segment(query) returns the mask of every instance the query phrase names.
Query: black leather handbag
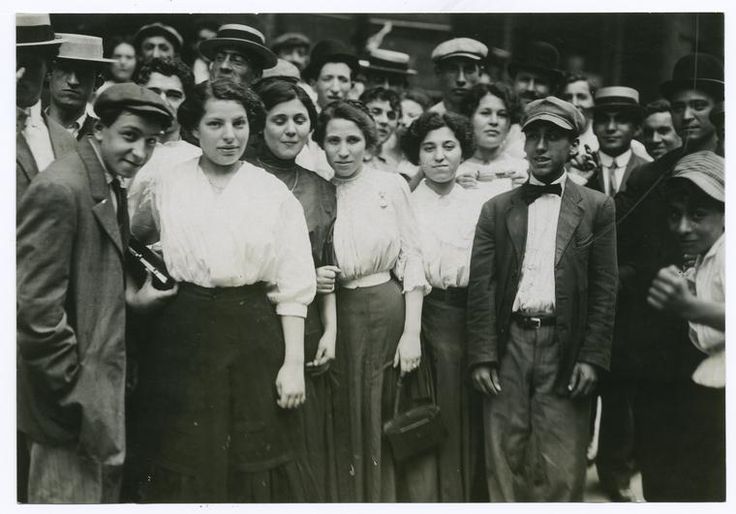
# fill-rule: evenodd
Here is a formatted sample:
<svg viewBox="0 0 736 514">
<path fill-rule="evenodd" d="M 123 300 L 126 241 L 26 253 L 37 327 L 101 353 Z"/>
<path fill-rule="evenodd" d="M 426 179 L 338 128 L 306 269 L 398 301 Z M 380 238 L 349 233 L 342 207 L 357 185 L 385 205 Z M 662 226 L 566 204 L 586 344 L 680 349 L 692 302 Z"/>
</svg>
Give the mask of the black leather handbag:
<svg viewBox="0 0 736 514">
<path fill-rule="evenodd" d="M 398 379 L 394 408 L 394 414 L 392 419 L 384 423 L 383 432 L 389 443 L 396 461 L 401 462 L 413 457 L 427 452 L 433 449 L 443 441 L 447 434 L 441 415 L 439 407 L 435 404 L 433 399 L 434 395 L 430 395 L 429 402 L 412 407 L 400 413 L 399 409 L 401 393 L 404 388 L 405 375 L 401 374 Z M 429 373 L 425 372 L 426 379 L 430 381 Z M 423 365 L 417 371 L 421 373 Z"/>
</svg>

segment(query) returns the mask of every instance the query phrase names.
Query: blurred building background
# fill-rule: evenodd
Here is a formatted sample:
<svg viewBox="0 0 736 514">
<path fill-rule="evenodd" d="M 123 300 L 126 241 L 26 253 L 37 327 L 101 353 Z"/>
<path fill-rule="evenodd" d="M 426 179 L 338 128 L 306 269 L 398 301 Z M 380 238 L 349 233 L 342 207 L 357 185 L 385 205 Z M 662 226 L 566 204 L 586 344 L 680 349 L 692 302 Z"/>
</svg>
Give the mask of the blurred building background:
<svg viewBox="0 0 736 514">
<path fill-rule="evenodd" d="M 435 45 L 449 38 L 462 36 L 475 38 L 487 44 L 496 57 L 490 64 L 492 76 L 503 76 L 505 59 L 526 40 L 539 39 L 553 43 L 561 52 L 561 68 L 568 70 L 583 70 L 597 75 L 604 84 L 628 85 L 640 90 L 642 103 L 658 97 L 658 85 L 669 78 L 674 63 L 680 56 L 697 51 L 710 53 L 724 59 L 724 17 L 722 13 L 590 13 L 496 14 L 492 13 L 448 14 L 262 14 L 255 16 L 248 14 L 170 14 L 51 14 L 52 24 L 57 32 L 77 32 L 108 37 L 135 33 L 140 26 L 156 21 L 170 24 L 182 33 L 185 40 L 192 38 L 196 21 L 206 18 L 222 23 L 255 23 L 263 30 L 268 40 L 284 32 L 303 32 L 315 42 L 321 39 L 334 38 L 350 42 L 360 54 L 367 38 L 379 31 L 388 20 L 393 28 L 380 47 L 410 53 L 413 67 L 419 71 L 412 84 L 433 92 L 437 86 L 430 55 Z"/>
</svg>

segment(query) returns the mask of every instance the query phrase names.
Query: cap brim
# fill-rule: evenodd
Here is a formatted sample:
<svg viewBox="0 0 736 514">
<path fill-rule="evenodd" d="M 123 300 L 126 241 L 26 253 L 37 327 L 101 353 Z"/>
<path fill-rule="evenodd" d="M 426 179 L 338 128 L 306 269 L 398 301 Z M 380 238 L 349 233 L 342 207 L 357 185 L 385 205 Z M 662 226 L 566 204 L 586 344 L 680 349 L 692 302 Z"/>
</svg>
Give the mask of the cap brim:
<svg viewBox="0 0 736 514">
<path fill-rule="evenodd" d="M 697 172 L 686 172 L 677 174 L 672 177 L 674 179 L 684 179 L 693 183 L 705 193 L 712 198 L 721 202 L 725 202 L 725 191 L 716 184 L 701 173 Z"/>
<path fill-rule="evenodd" d="M 277 56 L 268 48 L 259 44 L 241 39 L 229 38 L 212 38 L 202 41 L 199 45 L 199 50 L 204 56 L 210 60 L 214 60 L 215 53 L 220 48 L 225 46 L 241 48 L 249 54 L 256 54 L 262 69 L 267 69 L 276 66 L 277 62 Z"/>
<path fill-rule="evenodd" d="M 448 59 L 460 57 L 465 58 L 476 61 L 482 61 L 486 58 L 474 53 L 464 52 L 454 52 L 456 53 L 449 54 L 441 57 L 435 58 L 435 62 L 440 62 Z"/>
<path fill-rule="evenodd" d="M 384 73 L 388 73 L 397 75 L 408 76 L 412 76 L 417 74 L 417 71 L 412 69 L 403 70 L 399 70 L 392 68 L 377 66 L 370 66 L 372 65 L 362 66 L 361 64 L 361 69 L 367 71 L 379 71 Z"/>
<path fill-rule="evenodd" d="M 686 80 L 671 80 L 664 83 L 660 86 L 660 91 L 665 98 L 669 98 L 677 91 L 689 89 L 701 89 L 713 93 L 721 99 L 723 97 L 725 85 L 723 81 L 712 79 L 704 79 Z"/>
<path fill-rule="evenodd" d="M 522 130 L 531 124 L 538 121 L 544 121 L 549 122 L 565 130 L 576 131 L 576 128 L 563 118 L 557 115 L 549 113 L 538 113 L 525 120 L 522 126 Z"/>
</svg>

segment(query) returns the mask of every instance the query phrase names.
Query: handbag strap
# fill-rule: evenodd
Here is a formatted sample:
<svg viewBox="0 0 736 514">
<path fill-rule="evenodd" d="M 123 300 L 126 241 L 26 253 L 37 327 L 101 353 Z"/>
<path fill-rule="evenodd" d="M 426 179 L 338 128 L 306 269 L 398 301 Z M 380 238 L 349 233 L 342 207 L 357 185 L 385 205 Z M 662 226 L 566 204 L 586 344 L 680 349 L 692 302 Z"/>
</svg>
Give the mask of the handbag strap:
<svg viewBox="0 0 736 514">
<path fill-rule="evenodd" d="M 395 395 L 393 414 L 395 418 L 399 412 L 399 408 L 401 392 L 403 384 L 404 373 L 401 371 L 397 380 L 396 392 Z"/>
</svg>

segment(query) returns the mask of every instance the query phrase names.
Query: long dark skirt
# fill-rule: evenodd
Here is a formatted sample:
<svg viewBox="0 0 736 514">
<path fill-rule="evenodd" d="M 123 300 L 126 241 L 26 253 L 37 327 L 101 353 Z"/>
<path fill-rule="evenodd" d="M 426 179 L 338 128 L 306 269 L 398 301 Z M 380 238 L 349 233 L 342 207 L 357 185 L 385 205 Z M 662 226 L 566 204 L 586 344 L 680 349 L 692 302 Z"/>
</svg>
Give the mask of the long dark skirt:
<svg viewBox="0 0 736 514">
<path fill-rule="evenodd" d="M 431 480 L 436 475 L 433 456 L 422 456 L 398 466 L 394 461 L 390 448 L 382 433 L 383 423 L 392 417 L 399 369 L 392 367 L 397 346 L 403 331 L 405 311 L 404 297 L 398 284 L 393 280 L 380 285 L 355 289 L 340 289 L 337 294 L 338 316 L 338 333 L 335 364 L 332 369 L 334 380 L 333 392 L 338 495 L 341 502 L 435 501 L 437 492 Z"/>
<path fill-rule="evenodd" d="M 298 457 L 297 449 L 301 436 L 297 413 L 278 408 L 275 380 L 284 358 L 284 341 L 278 317 L 267 299 L 263 284 L 233 288 L 208 289 L 189 284 L 181 284 L 179 293 L 173 302 L 165 308 L 156 322 L 150 347 L 141 351 L 138 405 L 141 430 L 139 439 L 144 473 L 141 486 L 141 500 L 148 502 L 291 502 L 317 500 L 309 466 Z"/>
<path fill-rule="evenodd" d="M 475 423 L 471 424 L 471 397 L 466 360 L 466 309 L 437 299 L 431 295 L 425 298 L 422 315 L 422 336 L 424 356 L 430 363 L 435 384 L 436 398 L 447 432 L 447 437 L 438 449 L 438 466 L 439 502 L 461 502 L 470 500 L 474 474 L 482 465 L 481 424 L 480 403 L 474 415 Z"/>
</svg>

